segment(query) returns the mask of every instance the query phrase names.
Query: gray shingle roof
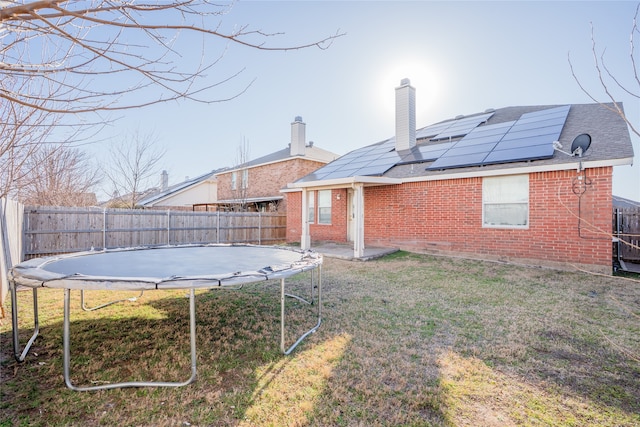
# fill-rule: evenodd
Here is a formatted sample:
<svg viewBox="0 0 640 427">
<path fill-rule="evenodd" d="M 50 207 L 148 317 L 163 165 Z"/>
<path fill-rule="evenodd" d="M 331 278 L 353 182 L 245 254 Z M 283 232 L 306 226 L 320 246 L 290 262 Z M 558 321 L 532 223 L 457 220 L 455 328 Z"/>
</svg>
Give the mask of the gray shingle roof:
<svg viewBox="0 0 640 427">
<path fill-rule="evenodd" d="M 296 157 L 308 160 L 327 163 L 337 158 L 338 155 L 323 149 L 313 146 L 307 146 L 305 149 L 305 155 L 301 156 L 291 156 L 289 147 L 282 149 L 245 163 L 219 172 L 228 172 L 237 169 L 252 167 L 260 165 L 294 158 Z"/>
<path fill-rule="evenodd" d="M 434 162 L 428 161 L 393 166 L 380 175 L 371 175 L 402 179 L 473 173 L 533 166 L 551 170 L 573 167 L 581 160 L 587 168 L 590 164 L 603 166 L 630 163 L 634 153 L 627 125 L 620 116 L 606 107 L 614 104 L 572 104 L 558 140 L 565 151 L 569 151 L 573 140 L 577 135 L 588 133 L 591 137 L 591 145 L 581 159 L 556 151 L 551 158 L 526 161 L 514 161 L 506 163 L 471 166 L 438 170 L 426 170 Z M 540 105 L 536 106 L 514 106 L 494 110 L 492 115 L 486 122 L 479 125 L 478 129 L 482 127 L 517 120 L 524 114 L 558 107 L 562 105 Z M 318 177 L 323 176 L 322 169 L 300 179 L 297 183 L 318 181 Z M 440 143 L 443 141 L 431 141 L 427 138 L 417 140 L 417 148 Z M 384 141 L 373 144 L 370 147 L 394 141 L 393 137 Z M 324 167 L 330 170 L 332 166 L 333 162 Z M 462 137 L 450 140 L 455 142 Z"/>
<path fill-rule="evenodd" d="M 148 195 L 143 199 L 138 202 L 138 205 L 143 206 L 150 204 L 177 193 L 189 187 L 197 184 L 210 178 L 213 178 L 215 174 L 220 172 L 225 169 L 218 169 L 193 178 L 189 179 L 169 187 L 163 191 L 159 189 L 153 189 L 150 195 Z"/>
</svg>

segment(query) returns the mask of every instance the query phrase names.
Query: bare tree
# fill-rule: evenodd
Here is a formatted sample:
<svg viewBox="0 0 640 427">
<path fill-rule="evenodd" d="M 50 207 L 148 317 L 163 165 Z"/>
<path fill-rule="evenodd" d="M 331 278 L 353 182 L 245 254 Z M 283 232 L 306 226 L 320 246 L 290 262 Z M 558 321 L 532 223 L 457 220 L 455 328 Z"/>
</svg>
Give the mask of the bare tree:
<svg viewBox="0 0 640 427">
<path fill-rule="evenodd" d="M 115 196 L 111 203 L 116 207 L 135 208 L 140 200 L 144 197 L 145 191 L 149 189 L 150 178 L 157 174 L 158 168 L 166 150 L 158 145 L 156 136 L 152 134 L 142 134 L 139 130 L 129 134 L 121 141 L 112 145 L 110 152 L 110 161 L 104 168 L 105 175 L 110 181 Z"/>
<path fill-rule="evenodd" d="M 251 83 L 246 84 L 229 97 L 216 96 L 216 91 L 239 75 L 243 70 L 211 81 L 204 78 L 223 57 L 224 53 L 213 56 L 204 52 L 210 39 L 261 50 L 291 50 L 312 47 L 326 49 L 340 33 L 316 41 L 288 46 L 273 46 L 269 42 L 283 33 L 268 33 L 243 26 L 223 31 L 222 19 L 233 6 L 216 4 L 208 0 L 179 0 L 135 2 L 123 0 L 90 0 L 79 2 L 60 0 L 33 0 L 24 2 L 0 1 L 0 75 L 3 81 L 8 77 L 20 82 L 27 81 L 40 83 L 20 86 L 20 90 L 10 90 L 0 84 L 0 99 L 37 109 L 64 114 L 121 110 L 181 99 L 188 99 L 206 103 L 223 101 L 237 96 L 246 90 Z M 195 61 L 184 61 L 179 48 L 186 47 L 193 52 L 193 34 L 202 36 L 202 48 Z M 187 44 L 181 46 L 182 36 Z"/>
<path fill-rule="evenodd" d="M 23 105 L 9 102 L 0 102 L 0 197 L 9 197 L 18 198 L 19 193 L 32 192 L 33 188 L 21 188 L 31 184 L 31 178 L 39 180 L 37 168 L 39 164 L 35 159 L 42 160 L 42 156 L 48 156 L 62 146 L 72 147 L 85 142 L 102 128 L 104 124 L 87 123 L 71 124 L 64 120 L 62 115 L 28 107 Z M 46 99 L 36 101 L 41 104 L 46 104 Z M 8 82 L 2 81 L 0 85 L 8 86 Z"/>
<path fill-rule="evenodd" d="M 98 170 L 85 153 L 76 148 L 63 145 L 47 145 L 41 147 L 35 152 L 31 154 L 26 162 L 26 166 L 30 173 L 22 177 L 19 187 L 18 199 L 25 204 L 52 206 L 91 206 L 96 204 L 97 200 L 93 190 L 100 180 L 100 175 Z"/>
<path fill-rule="evenodd" d="M 262 50 L 290 50 L 316 47 L 325 50 L 340 33 L 313 42 L 281 46 L 272 44 L 282 33 L 268 33 L 245 25 L 229 30 L 223 30 L 223 19 L 234 4 L 220 5 L 207 0 L 178 0 L 133 2 L 125 0 L 88 0 L 81 2 L 58 0 L 0 0 L 0 154 L 0 196 L 10 195 L 16 184 L 31 172 L 24 168 L 26 159 L 42 144 L 74 142 L 74 137 L 61 137 L 59 131 L 65 125 L 73 136 L 110 121 L 109 112 L 142 107 L 154 104 L 186 99 L 205 103 L 220 102 L 240 96 L 252 83 L 252 79 L 231 91 L 231 95 L 219 96 L 220 90 L 235 83 L 244 68 L 212 79 L 213 69 L 223 58 L 225 49 L 217 46 L 218 54 L 208 52 L 214 41 Z M 59 133 L 55 141 L 51 139 L 53 128 Z"/>
<path fill-rule="evenodd" d="M 243 140 L 237 148 L 234 171 L 232 173 L 231 191 L 235 202 L 232 206 L 233 211 L 247 211 L 248 207 L 247 205 L 249 182 L 249 168 L 246 166 L 250 159 L 250 150 L 248 142 L 243 137 Z"/>
<path fill-rule="evenodd" d="M 640 14 L 640 4 L 638 4 L 632 21 L 632 26 L 630 32 L 630 44 L 629 63 L 633 77 L 633 82 L 629 84 L 623 84 L 619 78 L 609 68 L 605 60 L 606 48 L 599 53 L 594 32 L 593 23 L 591 26 L 591 34 L 592 52 L 595 68 L 601 88 L 603 89 L 608 102 L 614 105 L 606 104 L 590 91 L 586 89 L 577 75 L 572 63 L 569 55 L 568 60 L 572 75 L 582 91 L 591 99 L 606 108 L 614 112 L 623 118 L 633 133 L 640 136 L 640 129 L 637 124 L 628 119 L 618 102 L 614 94 L 614 90 L 619 90 L 623 93 L 640 101 L 640 79 L 636 62 L 636 53 L 635 38 L 640 32 L 638 25 L 638 18 Z"/>
</svg>

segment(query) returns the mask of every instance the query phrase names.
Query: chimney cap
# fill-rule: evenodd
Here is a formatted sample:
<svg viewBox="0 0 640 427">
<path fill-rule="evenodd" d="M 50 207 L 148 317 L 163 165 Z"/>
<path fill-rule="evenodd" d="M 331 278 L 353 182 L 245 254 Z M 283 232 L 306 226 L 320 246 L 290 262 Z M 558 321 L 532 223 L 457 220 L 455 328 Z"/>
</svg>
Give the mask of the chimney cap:
<svg viewBox="0 0 640 427">
<path fill-rule="evenodd" d="M 294 122 L 301 122 L 299 123 L 303 122 L 302 116 L 296 116 L 294 120 Z"/>
<path fill-rule="evenodd" d="M 410 85 L 410 79 L 408 78 L 403 78 L 402 80 L 401 78 L 400 86 L 403 86 Z"/>
</svg>

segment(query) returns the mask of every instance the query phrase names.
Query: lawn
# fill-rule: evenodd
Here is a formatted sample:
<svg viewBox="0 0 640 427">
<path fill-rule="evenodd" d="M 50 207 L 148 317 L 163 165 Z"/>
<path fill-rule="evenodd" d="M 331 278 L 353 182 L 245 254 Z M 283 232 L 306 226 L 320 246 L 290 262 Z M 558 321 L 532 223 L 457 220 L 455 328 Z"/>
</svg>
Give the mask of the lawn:
<svg viewBox="0 0 640 427">
<path fill-rule="evenodd" d="M 0 324 L 0 426 L 38 425 L 271 426 L 505 426 L 640 426 L 640 282 L 631 278 L 610 277 L 400 252 L 371 262 L 353 262 L 326 258 L 323 268 L 324 324 L 288 357 L 279 353 L 279 282 L 263 282 L 235 291 L 197 291 L 198 378 L 194 384 L 178 388 L 134 388 L 78 393 L 65 388 L 62 375 L 62 290 L 40 290 L 40 335 L 24 364 L 13 361 L 9 317 Z M 181 381 L 189 376 L 188 301 L 185 291 L 150 291 L 134 302 L 125 302 L 92 312 L 80 311 L 79 291 L 72 292 L 71 344 L 72 348 L 71 378 L 79 386 L 114 381 Z M 314 308 L 288 299 L 289 345 L 299 333 L 314 325 Z M 30 337 L 31 292 L 20 292 L 22 343 Z M 290 280 L 300 293 L 308 292 L 309 276 L 304 274 Z M 86 295 L 92 304 L 104 302 L 114 294 L 95 292 Z"/>
</svg>

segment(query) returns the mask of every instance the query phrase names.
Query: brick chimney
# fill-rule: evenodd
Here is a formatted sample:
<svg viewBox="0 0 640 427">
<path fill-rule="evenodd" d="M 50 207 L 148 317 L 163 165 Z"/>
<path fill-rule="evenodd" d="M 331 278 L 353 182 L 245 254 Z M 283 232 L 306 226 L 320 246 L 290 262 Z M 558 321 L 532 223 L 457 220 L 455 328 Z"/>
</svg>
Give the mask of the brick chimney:
<svg viewBox="0 0 640 427">
<path fill-rule="evenodd" d="M 406 78 L 401 80 L 400 86 L 395 88 L 396 94 L 396 124 L 395 147 L 396 151 L 405 150 L 415 147 L 416 143 L 416 120 L 415 97 L 415 88 L 410 85 L 410 80 Z"/>
<path fill-rule="evenodd" d="M 293 156 L 301 155 L 305 155 L 306 135 L 306 124 L 302 120 L 302 116 L 296 116 L 293 123 L 291 123 L 291 134 L 290 155 Z"/>
</svg>

